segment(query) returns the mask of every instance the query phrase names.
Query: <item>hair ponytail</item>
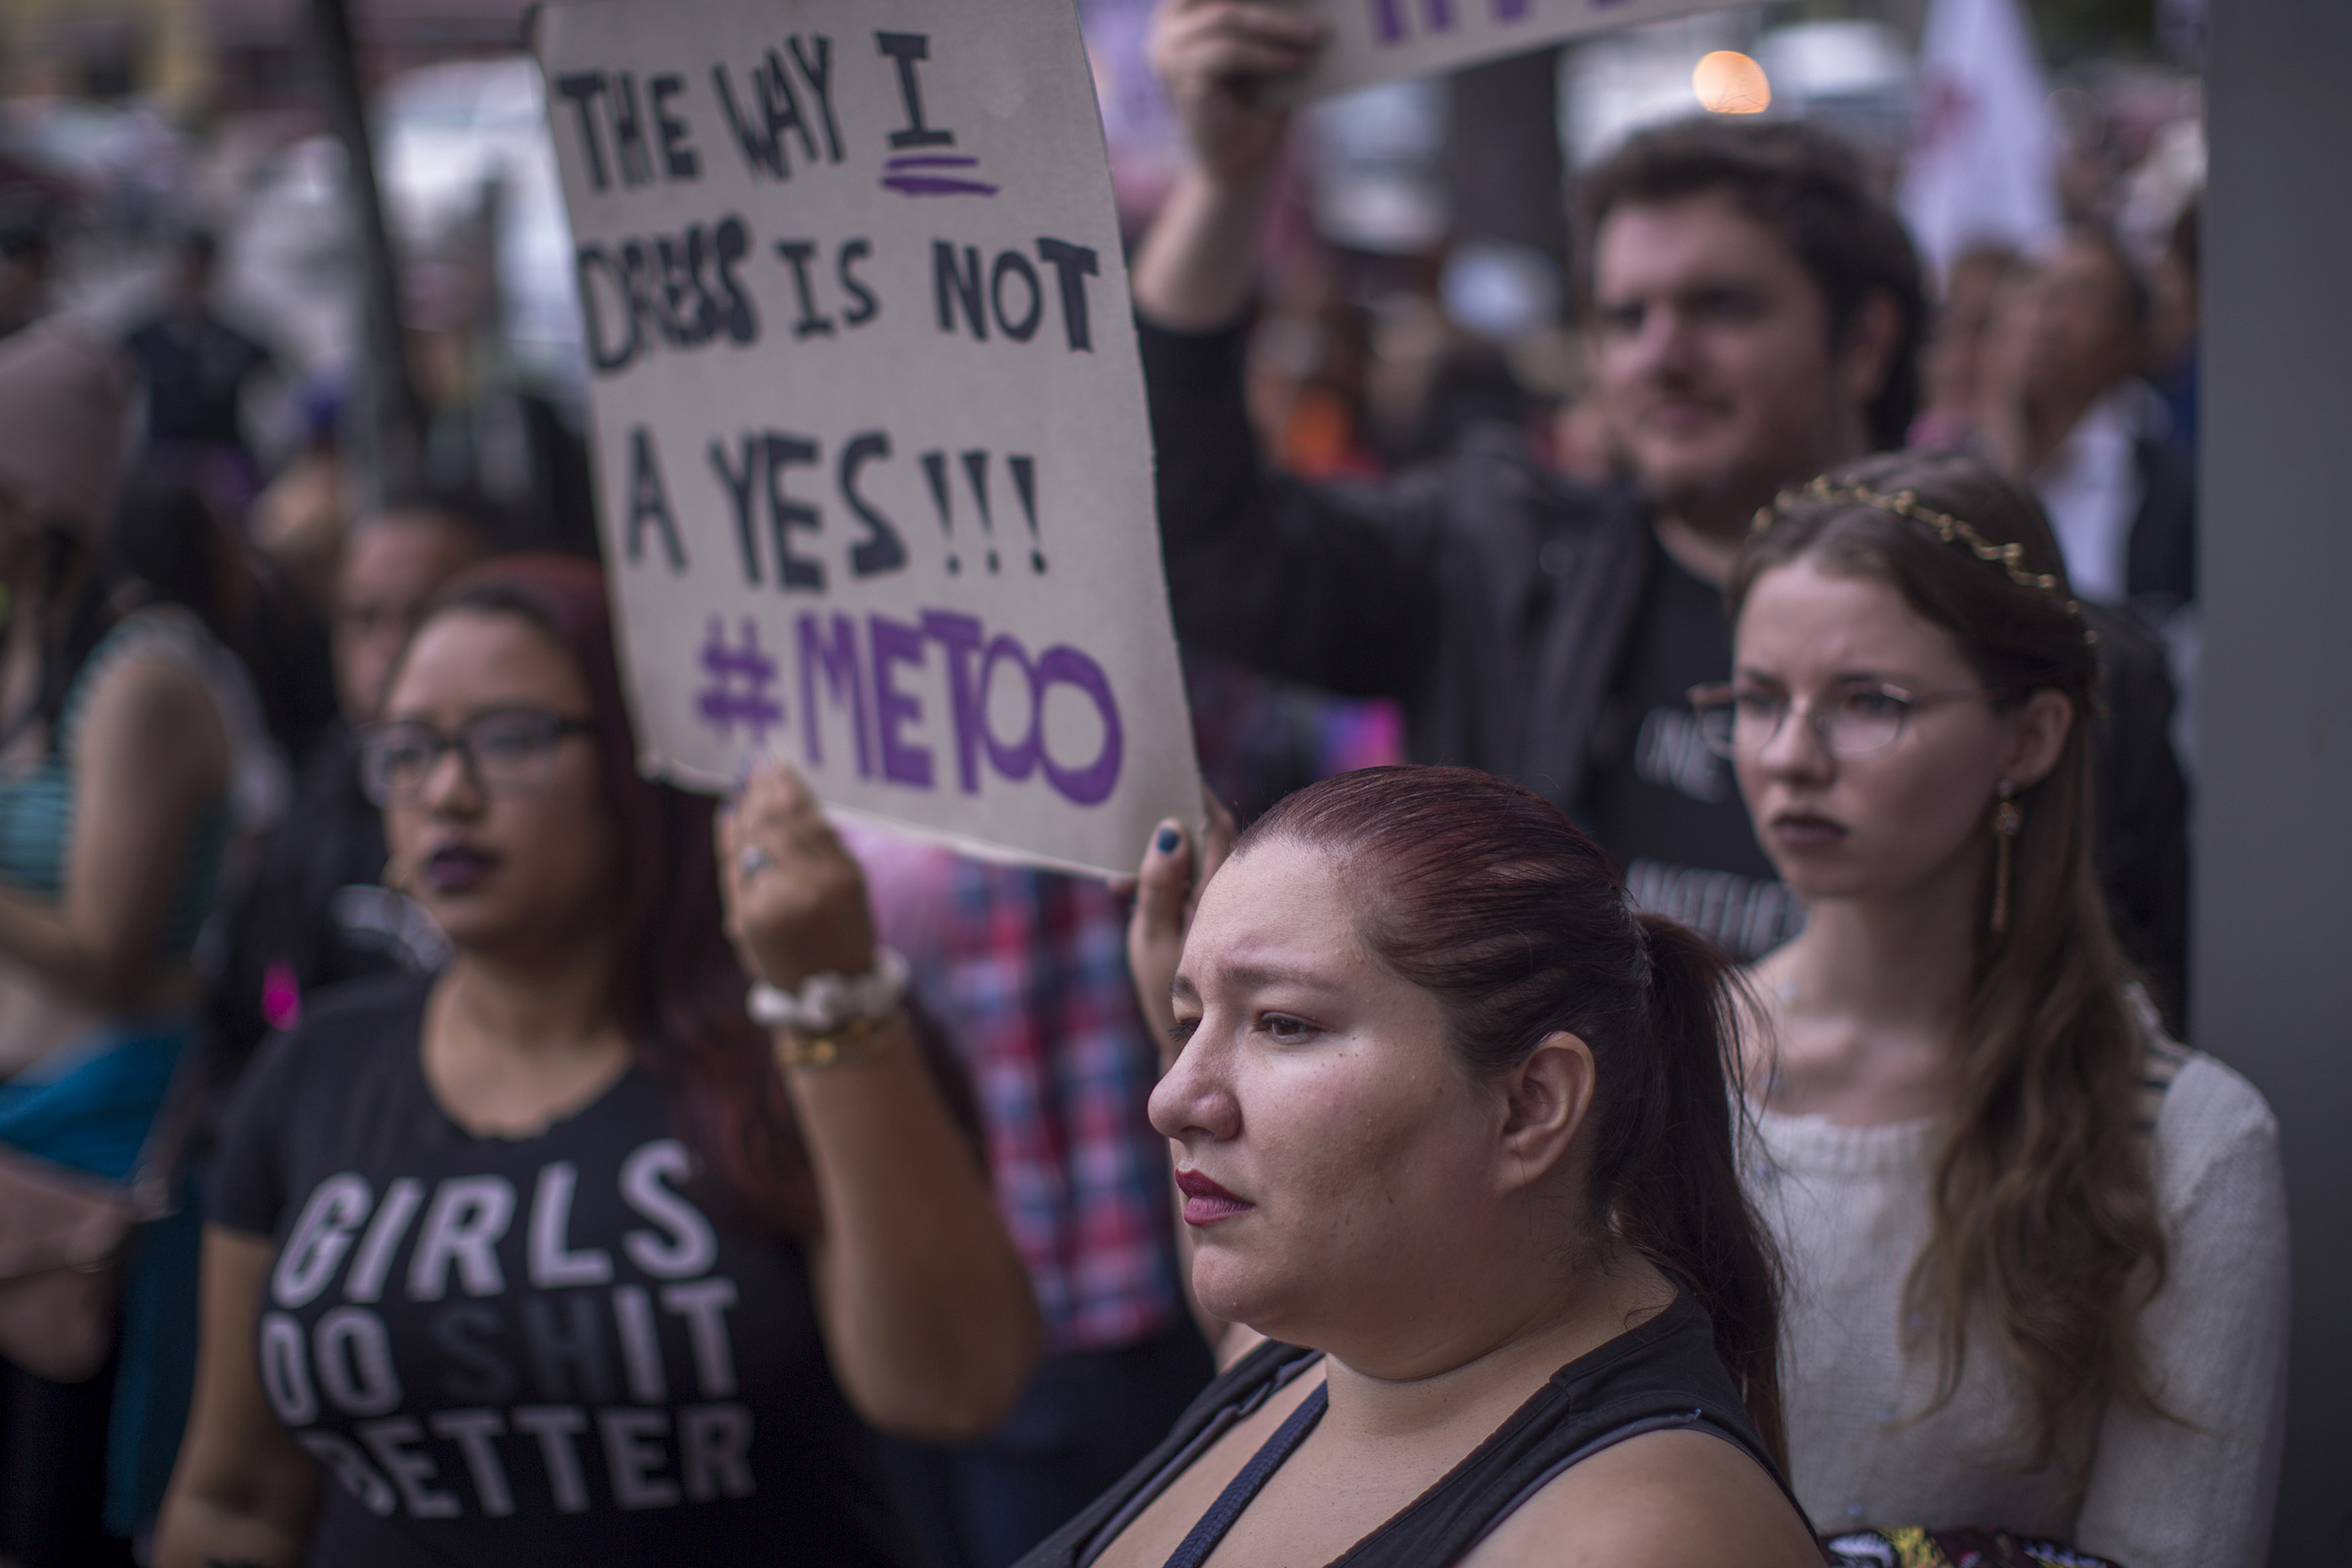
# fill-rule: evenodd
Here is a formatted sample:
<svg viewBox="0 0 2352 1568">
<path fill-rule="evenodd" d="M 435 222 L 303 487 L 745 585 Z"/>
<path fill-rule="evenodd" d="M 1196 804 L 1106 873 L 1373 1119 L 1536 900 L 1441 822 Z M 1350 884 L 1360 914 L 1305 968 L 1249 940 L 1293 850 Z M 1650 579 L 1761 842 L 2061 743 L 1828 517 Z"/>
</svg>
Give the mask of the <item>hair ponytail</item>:
<svg viewBox="0 0 2352 1568">
<path fill-rule="evenodd" d="M 1389 767 L 1340 775 L 1285 799 L 1255 823 L 1235 846 L 1236 856 L 1266 841 L 1293 841 L 1331 852 L 1358 893 L 1359 935 L 1382 965 L 1437 997 L 1456 1050 L 1475 1072 L 1501 1072 L 1525 1060 L 1553 1032 L 1573 1032 L 1594 1051 L 1600 1083 L 1590 1118 L 1592 1220 L 1680 1283 L 1710 1315 L 1717 1354 L 1738 1385 L 1752 1419 L 1776 1460 L 1786 1456 L 1777 1369 L 1780 1274 L 1774 1251 L 1738 1181 L 1736 988 L 1724 959 L 1700 937 L 1666 919 L 1633 913 L 1613 862 L 1555 806 L 1519 786 L 1464 768 Z"/>
<path fill-rule="evenodd" d="M 1664 916 L 1644 914 L 1634 916 L 1648 959 L 1649 1049 L 1618 1061 L 1647 1079 L 1613 1095 L 1609 1142 L 1622 1144 L 1623 1162 L 1611 1202 L 1618 1233 L 1653 1263 L 1682 1283 L 1709 1313 L 1718 1355 L 1739 1385 L 1752 1417 L 1776 1459 L 1786 1465 L 1783 1417 L 1778 1375 L 1780 1267 L 1739 1176 L 1738 1157 L 1745 1102 L 1731 1089 L 1738 1081 L 1738 1010 L 1744 997 L 1726 958 L 1704 937 Z"/>
</svg>

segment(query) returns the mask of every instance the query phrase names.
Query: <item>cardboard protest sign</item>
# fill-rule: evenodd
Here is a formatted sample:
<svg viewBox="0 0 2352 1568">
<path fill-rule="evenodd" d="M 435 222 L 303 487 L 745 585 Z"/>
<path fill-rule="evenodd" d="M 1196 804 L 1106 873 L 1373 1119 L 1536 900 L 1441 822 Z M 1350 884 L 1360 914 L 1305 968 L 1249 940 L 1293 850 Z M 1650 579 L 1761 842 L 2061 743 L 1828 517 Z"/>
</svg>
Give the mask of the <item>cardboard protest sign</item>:
<svg viewBox="0 0 2352 1568">
<path fill-rule="evenodd" d="M 1200 790 L 1159 555 L 1142 382 L 1105 153 L 1086 58 L 1069 0 L 604 0 L 543 6 L 533 26 L 573 235 L 588 351 L 603 529 L 646 768 L 688 787 L 721 788 L 754 752 L 774 748 L 803 770 L 827 803 L 980 850 L 1071 868 L 1131 869 L 1154 822 L 1198 815 Z"/>
<path fill-rule="evenodd" d="M 1309 68 L 1281 89 L 1284 99 L 1300 100 L 1517 54 L 1578 36 L 1729 6 L 1737 0 L 1297 0 L 1297 7 L 1324 22 L 1327 38 Z"/>
</svg>

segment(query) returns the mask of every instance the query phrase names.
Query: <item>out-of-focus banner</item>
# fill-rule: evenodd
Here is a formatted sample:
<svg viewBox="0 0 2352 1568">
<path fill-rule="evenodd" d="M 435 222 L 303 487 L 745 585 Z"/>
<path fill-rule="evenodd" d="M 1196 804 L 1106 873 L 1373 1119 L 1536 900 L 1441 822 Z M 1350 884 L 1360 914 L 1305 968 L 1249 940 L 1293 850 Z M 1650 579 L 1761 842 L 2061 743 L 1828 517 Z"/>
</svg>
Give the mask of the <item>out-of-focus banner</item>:
<svg viewBox="0 0 2352 1568">
<path fill-rule="evenodd" d="M 1152 823 L 1198 815 L 1200 789 L 1159 555 L 1142 380 L 1095 93 L 1070 0 L 610 0 L 542 6 L 533 27 L 573 235 L 589 358 L 602 526 L 647 769 L 691 787 L 720 788 L 754 752 L 775 749 L 802 769 L 826 802 L 983 852 L 1071 868 L 1130 869 Z"/>
<path fill-rule="evenodd" d="M 1324 21 L 1327 41 L 1309 68 L 1282 89 L 1282 97 L 1295 100 L 1330 95 L 1381 82 L 1456 68 L 1526 51 L 1577 36 L 1695 13 L 1729 8 L 1738 0 L 1296 0 L 1298 8 Z"/>
</svg>

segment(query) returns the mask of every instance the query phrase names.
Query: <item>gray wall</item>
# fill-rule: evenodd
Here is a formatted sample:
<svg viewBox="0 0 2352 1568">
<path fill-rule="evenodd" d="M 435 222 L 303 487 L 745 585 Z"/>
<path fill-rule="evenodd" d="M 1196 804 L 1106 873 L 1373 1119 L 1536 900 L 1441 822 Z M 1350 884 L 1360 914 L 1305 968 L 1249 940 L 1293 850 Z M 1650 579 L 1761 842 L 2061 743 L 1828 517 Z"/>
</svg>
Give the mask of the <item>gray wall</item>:
<svg viewBox="0 0 2352 1568">
<path fill-rule="evenodd" d="M 2194 946 L 2194 1040 L 2253 1078 L 2282 1123 L 2294 1234 L 2294 1343 L 2284 1480 L 2273 1565 L 2352 1564 L 2352 119 L 2345 88 L 2352 60 L 2352 5 L 2344 0 L 2212 0 L 2208 80 L 2211 160 L 2205 222 L 2205 359 L 2201 567 L 2205 624 Z"/>
</svg>

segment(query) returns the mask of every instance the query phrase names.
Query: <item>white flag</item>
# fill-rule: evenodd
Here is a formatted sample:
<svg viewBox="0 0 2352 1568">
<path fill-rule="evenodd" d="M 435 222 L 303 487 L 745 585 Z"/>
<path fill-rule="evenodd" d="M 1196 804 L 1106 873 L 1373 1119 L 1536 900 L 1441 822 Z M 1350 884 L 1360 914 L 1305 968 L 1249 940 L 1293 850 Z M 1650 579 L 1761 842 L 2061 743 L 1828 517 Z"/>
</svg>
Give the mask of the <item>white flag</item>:
<svg viewBox="0 0 2352 1568">
<path fill-rule="evenodd" d="M 1924 258 L 1940 277 L 1957 256 L 1972 245 L 1996 242 L 2030 249 L 2060 227 L 2054 180 L 2058 138 L 2043 75 L 2021 0 L 1931 0 L 1922 41 L 1917 131 L 1898 200 Z"/>
</svg>

